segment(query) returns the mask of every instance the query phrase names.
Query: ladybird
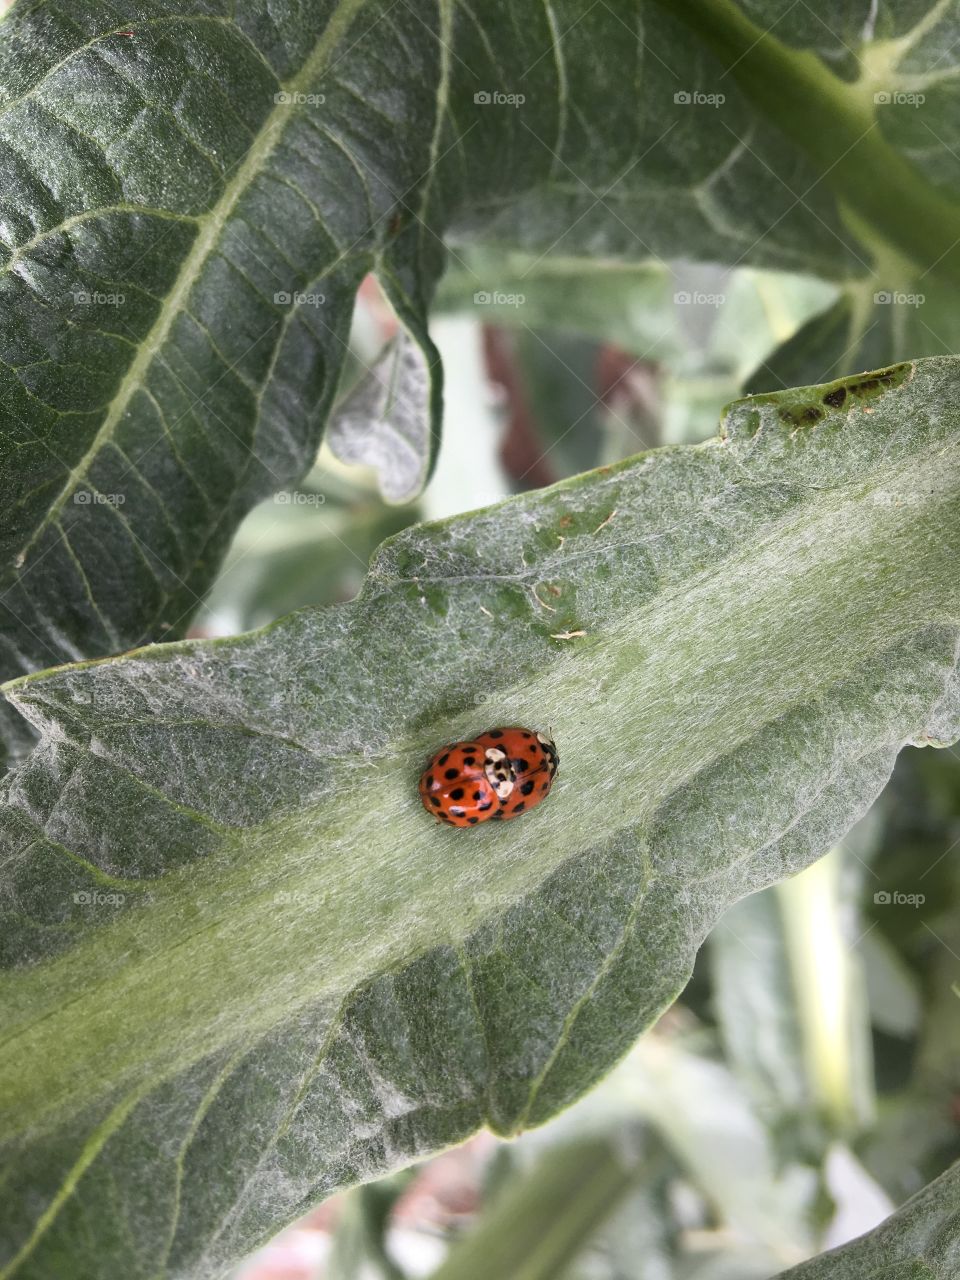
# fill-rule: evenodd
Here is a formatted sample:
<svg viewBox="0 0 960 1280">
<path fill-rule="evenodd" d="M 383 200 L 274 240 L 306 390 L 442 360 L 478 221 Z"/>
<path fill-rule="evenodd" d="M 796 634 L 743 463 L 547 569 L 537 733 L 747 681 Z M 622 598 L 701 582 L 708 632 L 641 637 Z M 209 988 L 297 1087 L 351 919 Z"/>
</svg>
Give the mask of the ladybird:
<svg viewBox="0 0 960 1280">
<path fill-rule="evenodd" d="M 539 804 L 550 791 L 559 763 L 555 744 L 549 736 L 523 727 L 492 728 L 471 740 L 457 742 L 444 747 L 433 756 L 420 778 L 419 791 L 424 807 L 439 820 L 458 827 L 472 826 L 490 819 L 505 820 L 518 816 Z"/>
</svg>

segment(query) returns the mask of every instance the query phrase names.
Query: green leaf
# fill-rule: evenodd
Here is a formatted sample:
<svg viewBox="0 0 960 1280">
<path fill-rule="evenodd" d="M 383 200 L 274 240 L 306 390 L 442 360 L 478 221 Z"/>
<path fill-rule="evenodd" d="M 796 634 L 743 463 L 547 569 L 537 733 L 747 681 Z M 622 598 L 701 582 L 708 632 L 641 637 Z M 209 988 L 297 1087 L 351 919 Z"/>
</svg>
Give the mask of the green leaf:
<svg viewBox="0 0 960 1280">
<path fill-rule="evenodd" d="M 402 330 L 380 357 L 339 405 L 330 422 L 328 445 L 342 462 L 369 465 L 376 470 L 382 495 L 389 501 L 399 503 L 416 497 L 425 482 L 431 452 L 430 441 L 431 422 L 438 416 L 431 408 L 431 397 L 437 386 L 420 346 Z"/>
<path fill-rule="evenodd" d="M 390 117 L 379 111 L 368 68 L 390 57 L 398 32 L 373 20 L 359 0 L 275 9 L 267 19 L 258 4 L 209 2 L 186 12 L 180 3 L 146 3 L 117 17 L 105 6 L 19 5 L 0 27 L 0 160 L 4 173 L 3 329 L 5 352 L 0 381 L 4 420 L 2 662 L 7 675 L 183 632 L 242 514 L 260 497 L 300 477 L 312 462 L 342 364 L 355 289 L 384 252 L 395 191 L 411 191 L 429 165 L 441 77 L 438 33 L 421 20 L 393 85 Z"/>
<path fill-rule="evenodd" d="M 823 33 L 815 30 L 819 21 L 802 21 L 793 48 L 773 25 L 757 25 L 749 15 L 753 2 L 742 7 L 733 0 L 681 0 L 669 4 L 670 11 L 684 19 L 748 98 L 823 175 L 853 216 L 853 224 L 919 268 L 960 286 L 960 248 L 955 233 L 960 173 L 943 173 L 942 148 L 950 145 L 932 131 L 927 118 L 905 128 L 905 113 L 887 110 L 881 96 L 901 91 L 903 76 L 917 89 L 915 71 L 928 72 L 923 52 L 952 30 L 952 17 L 946 5 L 935 5 L 924 12 L 912 28 L 896 33 L 900 38 L 893 48 L 884 38 L 872 44 L 858 32 L 860 75 L 846 78 L 836 74 L 806 44 L 823 48 Z M 955 70 L 930 74 L 931 115 L 945 117 L 947 137 L 956 138 L 956 114 L 953 104 Z M 884 18 L 879 35 L 892 37 L 892 20 Z M 929 154 L 922 156 L 916 145 L 921 138 Z M 891 189 L 899 192 L 896 200 L 888 199 Z M 809 193 L 796 195 L 802 205 Z"/>
<path fill-rule="evenodd" d="M 628 1149 L 630 1143 L 597 1137 L 553 1145 L 527 1175 L 513 1178 L 503 1189 L 475 1226 L 432 1274 L 430 1280 L 486 1280 L 493 1275 L 519 1280 L 556 1280 L 566 1274 L 570 1265 L 615 1210 L 632 1185 L 651 1173 L 654 1162 Z"/>
<path fill-rule="evenodd" d="M 782 1273 L 778 1280 L 873 1280 L 876 1276 L 888 1280 L 935 1280 L 960 1273 L 960 1165 L 955 1165 L 914 1196 L 896 1213 L 871 1232 L 849 1243 Z"/>
<path fill-rule="evenodd" d="M 417 520 L 417 507 L 385 508 L 374 490 L 363 488 L 326 467 L 317 467 L 293 490 L 282 491 L 252 511 L 238 531 L 222 569 L 196 621 L 199 635 L 232 634 L 264 625 L 297 608 L 351 599 L 362 585 L 372 553 L 384 539 Z"/>
<path fill-rule="evenodd" d="M 878 275 L 848 288 L 830 307 L 807 321 L 744 380 L 744 390 L 751 393 L 779 390 L 793 385 L 849 375 L 856 371 L 919 356 L 947 354 L 960 348 L 957 291 L 916 275 L 898 280 L 896 287 L 884 287 L 890 276 Z"/>
<path fill-rule="evenodd" d="M 772 1138 L 747 1093 L 726 1065 L 656 1036 L 646 1037 L 616 1073 L 624 1078 L 621 1089 L 656 1130 L 681 1165 L 685 1175 L 737 1241 L 766 1251 L 768 1268 L 807 1256 L 813 1244 L 811 1209 L 817 1182 L 809 1169 L 779 1159 Z"/>
<path fill-rule="evenodd" d="M 391 1258 L 387 1248 L 387 1235 L 390 1219 L 398 1201 L 411 1184 L 412 1171 L 405 1171 L 387 1178 L 359 1186 L 347 1195 L 337 1224 L 330 1255 L 325 1267 L 324 1280 L 355 1280 L 362 1276 L 366 1280 L 406 1280 L 405 1274 Z"/>
<path fill-rule="evenodd" d="M 723 57 L 753 30 L 731 5 L 685 4 L 699 36 L 659 5 L 613 0 L 585 11 L 572 0 L 524 9 L 496 0 L 479 14 L 446 0 L 415 6 L 382 0 L 222 0 L 142 0 L 131 8 L 49 1 L 17 4 L 0 27 L 0 169 L 3 173 L 0 403 L 3 413 L 0 543 L 0 663 L 9 676 L 182 634 L 243 515 L 256 501 L 307 472 L 334 399 L 357 285 L 376 271 L 407 334 L 421 347 L 428 378 L 403 429 L 351 422 L 341 453 L 384 457 L 392 496 L 409 495 L 428 472 L 438 436 L 439 372 L 424 322 L 444 260 L 444 244 L 485 241 L 524 251 L 632 261 L 681 257 L 762 264 L 847 279 L 864 263 L 864 248 L 842 217 L 837 193 L 859 210 L 863 222 L 929 264 L 954 227 L 956 208 L 908 166 L 894 144 L 915 148 L 916 138 L 872 138 L 840 166 L 809 117 L 833 112 L 840 145 L 870 111 L 865 85 L 850 85 L 767 36 L 726 77 L 722 112 L 683 101 L 724 77 Z M 954 279 L 960 251 L 946 245 L 934 271 Z M 8 716 L 5 735 L 14 752 L 26 746 L 25 729 Z M 909 177 L 900 198 L 887 200 L 889 186 Z"/>
<path fill-rule="evenodd" d="M 299 613 L 237 640 L 178 643 L 17 680 L 6 689 L 43 741 L 7 785 L 3 812 L 0 1128 L 13 1177 L 2 1198 L 5 1276 L 48 1277 L 68 1255 L 73 1277 L 220 1276 L 234 1260 L 328 1192 L 458 1140 L 485 1121 L 502 1134 L 544 1121 L 594 1083 L 683 988 L 700 940 L 731 902 L 806 865 L 833 843 L 878 794 L 904 741 L 953 741 L 960 732 L 958 526 L 960 487 L 960 360 L 908 364 L 832 385 L 738 402 L 727 412 L 721 438 L 700 447 L 661 450 L 476 513 L 408 530 L 384 544 L 355 603 Z M 553 727 L 562 764 L 549 801 L 517 821 L 459 832 L 430 822 L 416 794 L 418 771 L 441 743 L 481 730 L 486 722 Z"/>
</svg>

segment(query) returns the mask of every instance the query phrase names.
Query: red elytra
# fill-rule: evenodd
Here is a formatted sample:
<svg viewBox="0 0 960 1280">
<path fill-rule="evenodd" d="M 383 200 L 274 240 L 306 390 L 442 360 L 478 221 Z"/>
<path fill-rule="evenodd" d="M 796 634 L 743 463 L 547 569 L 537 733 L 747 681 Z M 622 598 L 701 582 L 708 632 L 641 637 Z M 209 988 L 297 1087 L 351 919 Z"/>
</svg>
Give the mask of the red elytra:
<svg viewBox="0 0 960 1280">
<path fill-rule="evenodd" d="M 549 794 L 559 761 L 554 742 L 549 736 L 523 727 L 505 727 L 488 730 L 471 740 L 457 742 L 444 747 L 433 756 L 420 778 L 419 791 L 424 807 L 440 821 L 459 827 L 473 826 L 488 820 L 509 820 L 535 807 Z"/>
</svg>

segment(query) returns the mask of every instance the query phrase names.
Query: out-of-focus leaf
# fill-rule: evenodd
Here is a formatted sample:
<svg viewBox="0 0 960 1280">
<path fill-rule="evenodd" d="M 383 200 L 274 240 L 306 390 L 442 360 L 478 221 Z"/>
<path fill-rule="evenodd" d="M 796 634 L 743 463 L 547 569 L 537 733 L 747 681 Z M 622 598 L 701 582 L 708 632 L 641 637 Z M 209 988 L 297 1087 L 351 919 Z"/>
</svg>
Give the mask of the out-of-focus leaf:
<svg viewBox="0 0 960 1280">
<path fill-rule="evenodd" d="M 387 501 L 398 503 L 415 498 L 424 485 L 432 452 L 429 442 L 432 424 L 439 416 L 439 389 L 436 377 L 432 376 L 422 345 L 401 329 L 380 357 L 332 413 L 326 440 L 332 452 L 344 463 L 368 465 L 376 471 L 381 492 Z"/>
<path fill-rule="evenodd" d="M 728 910 L 711 933 L 708 942 L 718 1026 L 727 1060 L 752 1096 L 762 1118 L 776 1135 L 789 1126 L 810 1124 L 811 1089 L 806 1073 L 802 1030 L 797 1012 L 794 979 L 790 966 L 779 899 L 772 888 L 744 899 Z"/>
<path fill-rule="evenodd" d="M 811 1209 L 816 1193 L 816 1177 L 798 1165 L 781 1166 L 768 1134 L 749 1098 L 725 1065 L 650 1036 L 641 1042 L 621 1069 L 624 1091 L 661 1135 L 700 1192 L 738 1235 L 765 1250 L 771 1268 L 808 1255 L 813 1245 Z"/>
<path fill-rule="evenodd" d="M 921 1016 L 921 995 L 917 979 L 884 935 L 871 928 L 859 943 L 867 991 L 868 1011 L 875 1026 L 888 1034 L 905 1038 L 917 1033 Z"/>
<path fill-rule="evenodd" d="M 779 390 L 784 387 L 848 375 L 857 371 L 905 359 L 949 353 L 960 348 L 960 292 L 927 276 L 890 287 L 881 287 L 883 277 L 877 276 L 847 288 L 830 307 L 806 321 L 783 345 L 769 355 L 744 381 L 743 391 L 753 393 Z"/>
<path fill-rule="evenodd" d="M 338 1221 L 331 1252 L 325 1268 L 323 1280 L 405 1280 L 405 1274 L 390 1255 L 387 1246 L 387 1233 L 390 1217 L 398 1199 L 410 1184 L 412 1173 L 407 1171 L 356 1188 L 347 1194 L 343 1210 Z"/>
<path fill-rule="evenodd" d="M 509 1181 L 473 1228 L 432 1275 L 431 1280 L 489 1280 L 493 1276 L 522 1280 L 559 1280 L 618 1205 L 630 1186 L 641 1178 L 645 1171 L 641 1150 L 630 1150 L 629 1134 L 624 1134 L 620 1142 L 596 1138 L 554 1145 L 530 1171 Z"/>
<path fill-rule="evenodd" d="M 361 587 L 374 549 L 386 538 L 414 522 L 417 508 L 395 509 L 382 504 L 376 493 L 344 480 L 326 467 L 316 469 L 298 487 L 284 490 L 256 508 L 242 524 L 221 571 L 197 618 L 198 634 L 232 634 L 267 624 L 298 608 L 351 599 Z"/>
</svg>

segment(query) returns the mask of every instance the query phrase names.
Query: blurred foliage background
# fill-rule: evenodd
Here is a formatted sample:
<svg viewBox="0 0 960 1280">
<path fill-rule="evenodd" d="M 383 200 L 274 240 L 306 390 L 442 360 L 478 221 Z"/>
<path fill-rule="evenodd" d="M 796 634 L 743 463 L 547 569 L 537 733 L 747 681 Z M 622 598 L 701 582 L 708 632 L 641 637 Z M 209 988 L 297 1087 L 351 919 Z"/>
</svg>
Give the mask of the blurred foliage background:
<svg viewBox="0 0 960 1280">
<path fill-rule="evenodd" d="M 960 1155 L 960 923 L 956 848 L 960 843 L 960 756 L 956 751 L 907 749 L 884 796 L 839 846 L 804 874 L 735 905 L 709 937 L 684 995 L 598 1089 L 555 1121 L 508 1144 L 486 1135 L 417 1167 L 335 1198 L 248 1263 L 242 1280 L 684 1280 L 760 1280 L 872 1227 Z M 219 635 L 260 626 L 296 608 L 348 599 L 360 588 L 372 549 L 409 523 L 468 510 L 658 445 L 699 442 L 715 434 L 721 408 L 744 390 L 772 352 L 836 299 L 831 285 L 779 273 L 688 266 L 629 268 L 485 254 L 453 255 L 432 323 L 446 374 L 445 433 L 437 471 L 417 505 L 393 508 L 380 499 L 373 474 L 342 466 L 325 449 L 302 487 L 263 503 L 244 523 L 194 634 Z M 395 321 L 371 278 L 359 296 L 345 394 L 395 332 Z"/>
</svg>

